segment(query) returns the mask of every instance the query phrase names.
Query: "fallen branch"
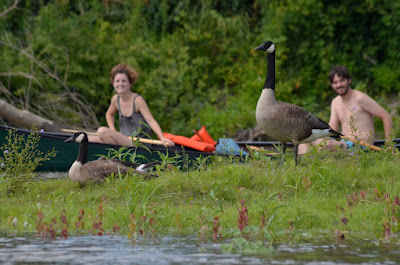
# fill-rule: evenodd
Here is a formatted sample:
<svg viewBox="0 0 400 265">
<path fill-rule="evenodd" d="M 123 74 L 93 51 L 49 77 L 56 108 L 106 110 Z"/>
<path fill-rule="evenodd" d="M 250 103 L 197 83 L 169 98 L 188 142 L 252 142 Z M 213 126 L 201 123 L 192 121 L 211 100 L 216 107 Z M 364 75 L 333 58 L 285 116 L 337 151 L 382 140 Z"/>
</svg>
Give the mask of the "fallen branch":
<svg viewBox="0 0 400 265">
<path fill-rule="evenodd" d="M 6 102 L 0 99 L 0 116 L 23 127 L 27 128 L 31 128 L 32 124 L 37 130 L 44 129 L 45 131 L 56 132 L 60 132 L 61 130 L 57 124 L 52 121 L 39 116 L 30 112 L 26 110 L 21 110 Z"/>
<path fill-rule="evenodd" d="M 24 94 L 18 98 L 13 95 L 10 91 L 10 84 L 8 89 L 0 82 L 0 91 L 4 93 L 8 102 L 16 106 L 22 105 L 24 109 L 33 109 L 38 115 L 45 116 L 54 121 L 58 124 L 64 127 L 73 124 L 78 120 L 87 128 L 97 128 L 99 125 L 96 115 L 85 98 L 79 94 L 71 90 L 67 84 L 69 64 L 67 62 L 65 74 L 63 78 L 58 75 L 57 71 L 52 69 L 44 62 L 34 56 L 31 48 L 24 48 L 17 44 L 12 43 L 5 33 L 0 40 L 0 44 L 18 52 L 31 62 L 31 73 L 23 72 L 14 72 L 0 73 L 0 76 L 4 76 L 9 78 L 16 76 L 24 77 L 28 80 L 28 84 L 26 88 L 24 86 Z M 45 93 L 40 94 L 35 96 L 35 100 L 31 100 L 31 89 L 33 89 L 33 84 L 43 90 L 45 89 L 39 79 L 34 73 L 34 67 L 38 68 L 46 74 L 46 76 L 56 81 L 62 88 L 63 93 L 59 93 L 53 96 L 50 91 L 50 97 Z M 47 104 L 41 104 L 42 100 L 46 100 Z M 68 59 L 68 54 L 65 55 Z"/>
<path fill-rule="evenodd" d="M 8 13 L 17 8 L 17 6 L 19 2 L 19 0 L 14 0 L 14 4 L 5 10 L 0 13 L 0 17 L 2 17 L 6 15 Z"/>
</svg>

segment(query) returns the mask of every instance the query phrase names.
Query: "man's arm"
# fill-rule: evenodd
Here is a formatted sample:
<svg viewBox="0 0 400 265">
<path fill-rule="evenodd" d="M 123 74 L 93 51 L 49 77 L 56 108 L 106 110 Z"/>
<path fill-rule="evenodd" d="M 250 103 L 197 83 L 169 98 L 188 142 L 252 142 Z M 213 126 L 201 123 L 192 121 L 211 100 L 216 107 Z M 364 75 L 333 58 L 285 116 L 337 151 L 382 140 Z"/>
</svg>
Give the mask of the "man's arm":
<svg viewBox="0 0 400 265">
<path fill-rule="evenodd" d="M 389 113 L 374 100 L 370 97 L 368 95 L 364 94 L 360 102 L 364 110 L 372 115 L 381 119 L 383 123 L 384 129 L 385 137 L 387 141 L 390 139 L 390 135 L 392 126 L 392 119 Z"/>
</svg>

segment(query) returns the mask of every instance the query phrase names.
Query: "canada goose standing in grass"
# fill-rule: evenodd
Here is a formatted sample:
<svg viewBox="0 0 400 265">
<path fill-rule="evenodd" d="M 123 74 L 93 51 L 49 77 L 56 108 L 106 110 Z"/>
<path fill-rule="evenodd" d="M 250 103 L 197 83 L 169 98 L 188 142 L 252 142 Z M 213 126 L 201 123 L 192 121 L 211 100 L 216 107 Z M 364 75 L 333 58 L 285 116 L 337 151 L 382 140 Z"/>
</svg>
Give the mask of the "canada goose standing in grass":
<svg viewBox="0 0 400 265">
<path fill-rule="evenodd" d="M 271 41 L 267 41 L 254 49 L 267 52 L 267 71 L 266 78 L 263 90 L 256 107 L 256 120 L 261 129 L 269 136 L 279 141 L 282 145 L 282 160 L 285 153 L 287 142 L 292 142 L 294 146 L 294 158 L 297 166 L 298 144 L 311 142 L 323 137 L 327 137 L 340 138 L 341 134 L 333 130 L 328 124 L 301 107 L 284 102 L 280 102 L 275 99 L 275 46 Z"/>
<path fill-rule="evenodd" d="M 88 138 L 86 133 L 82 132 L 78 132 L 64 141 L 66 142 L 75 142 L 80 143 L 78 156 L 76 160 L 69 169 L 68 175 L 70 180 L 84 185 L 87 182 L 92 182 L 96 183 L 103 182 L 106 178 L 112 174 L 125 174 L 129 172 L 146 173 L 155 165 L 161 162 L 156 161 L 145 164 L 136 164 L 116 159 L 109 159 L 101 158 L 98 160 L 88 162 Z"/>
</svg>

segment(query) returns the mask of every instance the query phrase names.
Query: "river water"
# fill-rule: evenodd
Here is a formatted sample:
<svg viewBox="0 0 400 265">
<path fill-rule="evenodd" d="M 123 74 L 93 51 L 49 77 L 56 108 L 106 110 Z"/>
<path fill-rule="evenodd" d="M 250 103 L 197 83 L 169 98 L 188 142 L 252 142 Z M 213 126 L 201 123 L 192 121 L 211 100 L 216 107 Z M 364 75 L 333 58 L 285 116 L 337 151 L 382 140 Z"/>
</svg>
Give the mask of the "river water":
<svg viewBox="0 0 400 265">
<path fill-rule="evenodd" d="M 379 241 L 361 240 L 354 240 L 350 241 L 331 239 L 298 244 L 283 244 L 274 246 L 271 253 L 259 255 L 255 254 L 249 255 L 230 253 L 224 253 L 221 249 L 221 243 L 210 241 L 204 241 L 195 236 L 186 236 L 168 235 L 148 240 L 132 240 L 124 236 L 111 235 L 95 236 L 75 236 L 64 239 L 45 239 L 32 236 L 21 237 L 15 236 L 11 237 L 0 234 L 0 264 L 158 264 L 162 265 L 193 264 L 321 264 L 325 265 L 334 264 L 400 264 L 400 249 L 398 244 Z"/>
</svg>

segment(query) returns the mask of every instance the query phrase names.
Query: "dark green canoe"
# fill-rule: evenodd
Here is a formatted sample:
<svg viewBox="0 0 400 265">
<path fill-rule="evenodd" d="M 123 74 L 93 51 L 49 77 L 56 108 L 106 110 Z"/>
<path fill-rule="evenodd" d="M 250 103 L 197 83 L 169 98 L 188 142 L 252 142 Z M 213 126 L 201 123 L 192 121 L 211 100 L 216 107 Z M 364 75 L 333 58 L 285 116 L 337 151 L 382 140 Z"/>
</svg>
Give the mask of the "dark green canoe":
<svg viewBox="0 0 400 265">
<path fill-rule="evenodd" d="M 38 148 L 41 152 L 46 153 L 54 148 L 56 151 L 56 157 L 52 158 L 48 161 L 43 162 L 35 171 L 55 171 L 59 172 L 68 171 L 69 168 L 76 159 L 79 149 L 79 144 L 77 143 L 63 142 L 73 134 L 69 133 L 61 133 L 39 132 L 40 138 Z M 209 156 L 214 154 L 197 151 L 190 148 L 185 148 L 178 146 L 173 147 L 168 149 L 163 146 L 150 144 L 145 144 L 148 149 L 141 147 L 131 147 L 127 149 L 132 154 L 136 151 L 136 161 L 139 163 L 144 163 L 157 160 L 162 161 L 162 157 L 176 157 L 175 161 L 182 165 L 190 165 L 196 158 Z M 119 150 L 120 146 L 96 143 L 89 143 L 89 161 L 98 159 L 102 155 L 107 155 L 111 149 Z M 8 134 L 8 129 L 15 129 L 18 134 L 28 135 L 31 131 L 24 129 L 18 129 L 11 127 L 0 125 L 0 146 L 4 145 Z"/>
</svg>

